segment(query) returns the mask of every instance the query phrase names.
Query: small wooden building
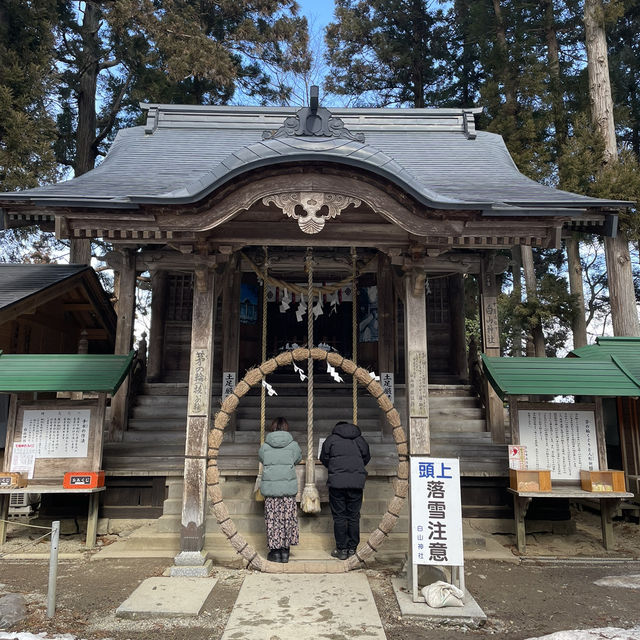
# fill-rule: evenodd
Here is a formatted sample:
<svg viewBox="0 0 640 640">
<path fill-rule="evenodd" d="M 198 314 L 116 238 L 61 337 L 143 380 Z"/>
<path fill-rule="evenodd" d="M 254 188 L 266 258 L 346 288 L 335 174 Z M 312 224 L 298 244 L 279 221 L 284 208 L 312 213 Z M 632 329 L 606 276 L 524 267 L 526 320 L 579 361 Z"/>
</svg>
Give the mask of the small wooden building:
<svg viewBox="0 0 640 640">
<path fill-rule="evenodd" d="M 227 384 L 232 389 L 246 371 L 296 344 L 332 349 L 382 377 L 409 434 L 409 454 L 434 453 L 461 457 L 467 515 L 485 513 L 480 495 L 491 486 L 506 485 L 503 406 L 489 388 L 482 406 L 468 383 L 464 314 L 464 278 L 475 277 L 479 283 L 484 353 L 500 355 L 495 276 L 506 267 L 511 246 L 559 247 L 564 235 L 579 231 L 603 235 L 615 233 L 620 202 L 593 199 L 539 185 L 518 172 L 500 136 L 475 130 L 475 109 L 325 109 L 314 98 L 306 109 L 143 104 L 147 124 L 120 131 L 103 163 L 83 176 L 60 184 L 0 196 L 7 226 L 16 226 L 35 219 L 76 243 L 100 237 L 114 244 L 109 261 L 118 273 L 118 329 L 116 353 L 131 349 L 135 274 L 149 272 L 153 291 L 147 386 L 129 408 L 123 390 L 112 404 L 105 468 L 108 474 L 158 476 L 167 482 L 166 529 L 181 530 L 182 550 L 201 550 L 206 530 L 205 481 L 208 430 Z M 313 450 L 338 419 L 355 419 L 373 446 L 369 485 L 386 492 L 398 470 L 398 455 L 375 402 L 348 379 L 342 384 L 323 369 L 315 370 Z M 219 452 L 218 467 L 230 485 L 244 483 L 246 500 L 252 500 L 260 420 L 260 390 L 242 398 Z M 307 386 L 291 366 L 269 375 L 268 382 L 279 395 L 266 397 L 267 421 L 280 414 L 288 416 L 301 443 L 306 439 Z M 305 461 L 313 464 L 314 450 Z"/>
<path fill-rule="evenodd" d="M 85 265 L 43 264 L 19 264 L 1 263 L 0 268 L 0 349 L 5 353 L 78 353 L 80 340 L 84 341 L 81 349 L 88 353 L 113 353 L 117 321 L 113 306 L 93 269 Z"/>
<path fill-rule="evenodd" d="M 7 354 L 76 353 L 80 352 L 110 354 L 114 350 L 117 320 L 113 305 L 104 290 L 95 271 L 85 265 L 31 264 L 0 263 L 0 352 Z M 0 451 L 4 448 L 9 401 L 8 395 L 0 393 Z"/>
</svg>

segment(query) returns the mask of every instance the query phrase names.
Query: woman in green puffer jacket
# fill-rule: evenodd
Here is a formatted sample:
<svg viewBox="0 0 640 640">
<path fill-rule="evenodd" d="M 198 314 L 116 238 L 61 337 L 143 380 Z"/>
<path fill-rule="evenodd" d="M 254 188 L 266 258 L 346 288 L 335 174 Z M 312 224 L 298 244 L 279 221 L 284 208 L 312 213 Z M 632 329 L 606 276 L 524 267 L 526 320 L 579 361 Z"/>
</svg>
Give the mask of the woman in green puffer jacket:
<svg viewBox="0 0 640 640">
<path fill-rule="evenodd" d="M 263 466 L 260 490 L 265 499 L 264 511 L 267 539 L 269 550 L 267 560 L 275 562 L 288 562 L 290 547 L 299 543 L 296 495 L 298 490 L 298 484 L 295 466 L 302 459 L 301 449 L 288 431 L 289 426 L 285 418 L 279 416 L 271 424 L 270 431 L 258 453 L 258 457 Z"/>
</svg>

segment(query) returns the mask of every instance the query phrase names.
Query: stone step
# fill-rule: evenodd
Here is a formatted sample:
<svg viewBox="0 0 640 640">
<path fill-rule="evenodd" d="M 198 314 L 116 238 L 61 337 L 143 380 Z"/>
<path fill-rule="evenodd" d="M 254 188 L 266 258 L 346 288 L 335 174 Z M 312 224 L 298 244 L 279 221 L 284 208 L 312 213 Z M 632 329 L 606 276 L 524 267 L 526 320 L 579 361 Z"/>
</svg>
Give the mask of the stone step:
<svg viewBox="0 0 640 640">
<path fill-rule="evenodd" d="M 186 415 L 182 420 L 175 418 L 166 419 L 162 418 L 153 418 L 145 419 L 133 418 L 129 420 L 128 430 L 135 431 L 179 431 L 186 432 Z M 380 421 L 378 417 L 368 419 L 359 415 L 358 423 L 363 434 L 369 434 L 373 435 L 380 432 Z M 236 428 L 238 432 L 259 432 L 259 416 L 254 416 L 250 419 L 236 421 Z M 314 429 L 316 433 L 326 435 L 330 434 L 336 423 L 336 419 L 327 420 L 319 419 L 314 419 Z M 287 416 L 291 432 L 306 433 L 306 414 L 297 419 Z M 269 423 L 267 419 L 267 428 Z"/>
<path fill-rule="evenodd" d="M 141 456 L 137 455 L 126 456 L 122 455 L 110 455 L 106 452 L 103 459 L 103 466 L 107 475 L 181 475 L 184 470 L 184 456 L 158 455 Z M 232 456 L 219 456 L 218 461 L 218 467 L 223 475 L 251 476 L 255 478 L 257 471 L 256 457 L 247 458 Z M 382 458 L 371 462 L 368 467 L 369 476 L 394 476 L 397 470 L 397 456 L 393 457 L 387 459 Z"/>
<path fill-rule="evenodd" d="M 160 557 L 174 558 L 180 549 L 180 532 L 160 532 L 155 524 L 148 527 L 141 527 L 124 540 L 104 548 L 95 558 L 100 559 L 138 557 L 140 551 Z M 327 560 L 331 551 L 336 545 L 332 533 L 306 532 L 300 539 L 300 543 L 291 549 L 290 563 L 300 560 Z M 246 561 L 236 553 L 224 534 L 223 535 L 215 523 L 205 534 L 204 550 L 214 563 L 241 569 L 246 567 Z M 407 534 L 394 532 L 389 535 L 374 559 L 368 561 L 368 565 L 380 561 L 403 558 L 407 551 Z M 247 533 L 244 537 L 249 544 L 264 556 L 267 551 L 264 529 L 257 533 Z M 370 532 L 361 531 L 361 543 L 365 542 Z"/>
<path fill-rule="evenodd" d="M 248 497 L 228 498 L 225 492 L 223 493 L 225 505 L 232 517 L 239 515 L 258 515 L 263 518 L 264 512 L 264 502 L 255 500 L 252 492 Z M 376 500 L 364 499 L 361 511 L 362 515 L 378 517 L 385 513 L 388 504 L 388 500 Z M 173 498 L 165 501 L 163 508 L 163 515 L 168 515 L 181 516 L 182 506 L 182 498 Z M 402 515 L 408 514 L 406 504 Z"/>
<path fill-rule="evenodd" d="M 161 407 L 165 410 L 187 412 L 187 396 L 138 396 L 132 407 L 132 411 L 142 413 L 149 410 L 156 411 Z M 306 409 L 307 403 L 307 397 L 279 396 L 281 395 L 267 398 L 267 405 L 271 407 L 278 407 L 294 409 Z M 352 404 L 352 397 L 335 395 L 329 396 L 319 396 L 315 394 L 314 399 L 314 407 L 319 407 L 329 410 L 342 406 L 351 408 Z M 252 411 L 260 407 L 260 396 L 244 396 L 239 404 L 237 412 Z M 358 398 L 358 407 L 364 409 L 378 409 L 377 401 L 372 396 L 363 396 Z M 219 405 L 219 400 L 214 397 L 211 402 L 215 410 Z"/>
<path fill-rule="evenodd" d="M 480 433 L 486 431 L 486 421 L 483 419 L 468 419 L 464 420 L 451 418 L 441 419 L 430 421 L 430 428 L 432 432 L 473 432 Z"/>
<path fill-rule="evenodd" d="M 437 396 L 429 395 L 429 403 L 430 409 L 437 408 L 454 406 L 464 408 L 480 408 L 479 398 L 472 396 Z"/>
<path fill-rule="evenodd" d="M 492 444 L 492 437 L 491 432 L 487 431 L 477 432 L 473 432 L 457 431 L 453 432 L 449 431 L 433 431 L 432 429 L 430 436 L 431 442 L 451 442 Z"/>
<path fill-rule="evenodd" d="M 118 442 L 105 445 L 105 454 L 114 455 L 121 453 L 125 455 L 134 449 L 144 456 L 178 455 L 181 451 L 184 455 L 184 446 L 176 443 L 136 443 L 136 447 L 131 447 L 132 443 Z M 227 442 L 222 444 L 218 454 L 218 458 L 231 456 L 238 457 L 251 457 L 255 459 L 257 466 L 257 454 L 258 448 L 256 444 L 248 443 Z M 375 444 L 370 444 L 370 452 L 373 459 L 379 456 L 386 456 L 397 453 L 394 444 Z M 304 458 L 306 456 L 306 440 L 299 442 Z M 314 447 L 317 449 L 317 439 Z"/>
<path fill-rule="evenodd" d="M 123 443 L 130 443 L 134 446 L 139 446 L 139 443 L 150 443 L 181 444 L 183 449 L 186 438 L 185 430 L 141 429 L 128 429 L 123 436 Z M 223 442 L 239 444 L 252 444 L 257 448 L 259 446 L 260 434 L 256 430 L 233 432 L 226 430 L 223 437 Z M 363 432 L 368 444 L 388 444 L 393 442 L 392 436 L 382 434 L 379 430 L 375 432 Z M 306 440 L 306 431 L 296 430 L 290 430 L 296 441 L 302 442 Z"/>
<path fill-rule="evenodd" d="M 430 422 L 439 422 L 450 419 L 469 420 L 484 420 L 484 413 L 482 409 L 474 407 L 463 407 L 455 406 L 441 407 L 430 404 L 429 409 Z"/>
<path fill-rule="evenodd" d="M 308 532 L 314 533 L 333 534 L 333 520 L 327 504 L 325 513 L 323 504 L 323 511 L 319 514 L 309 515 L 299 512 L 298 519 L 301 537 Z M 240 534 L 244 535 L 248 533 L 263 533 L 265 529 L 264 516 L 257 514 L 238 515 L 232 518 Z M 160 533 L 180 533 L 181 523 L 179 516 L 161 516 L 157 522 L 157 528 Z M 362 515 L 360 520 L 361 534 L 368 533 L 375 530 L 380 522 L 382 514 L 374 516 Z M 394 533 L 408 533 L 409 516 L 400 516 L 393 530 Z M 215 531 L 219 528 L 214 517 L 208 516 L 206 526 L 207 531 Z"/>
</svg>

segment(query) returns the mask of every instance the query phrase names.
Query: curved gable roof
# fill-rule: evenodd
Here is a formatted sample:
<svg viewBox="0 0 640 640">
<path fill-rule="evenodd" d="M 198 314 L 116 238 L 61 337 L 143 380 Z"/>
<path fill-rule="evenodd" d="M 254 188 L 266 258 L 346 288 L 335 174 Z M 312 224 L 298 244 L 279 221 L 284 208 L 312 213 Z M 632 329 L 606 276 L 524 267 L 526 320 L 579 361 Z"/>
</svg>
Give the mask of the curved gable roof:
<svg viewBox="0 0 640 640">
<path fill-rule="evenodd" d="M 487 132 L 469 133 L 470 110 L 436 109 L 335 109 L 332 113 L 340 117 L 351 130 L 365 133 L 365 143 L 342 137 L 285 136 L 263 140 L 263 131 L 276 128 L 293 115 L 293 110 L 284 108 L 222 107 L 189 107 L 165 105 L 145 105 L 149 112 L 148 125 L 121 130 L 102 164 L 86 174 L 65 182 L 17 193 L 0 195 L 0 200 L 12 202 L 28 201 L 36 205 L 131 208 L 143 204 L 174 204 L 196 202 L 239 175 L 257 168 L 284 163 L 334 163 L 365 170 L 392 182 L 429 207 L 445 209 L 480 209 L 495 215 L 534 211 L 536 215 L 566 213 L 563 209 L 581 209 L 626 206 L 626 202 L 590 198 L 554 189 L 531 180 L 518 171 L 501 137 Z"/>
</svg>

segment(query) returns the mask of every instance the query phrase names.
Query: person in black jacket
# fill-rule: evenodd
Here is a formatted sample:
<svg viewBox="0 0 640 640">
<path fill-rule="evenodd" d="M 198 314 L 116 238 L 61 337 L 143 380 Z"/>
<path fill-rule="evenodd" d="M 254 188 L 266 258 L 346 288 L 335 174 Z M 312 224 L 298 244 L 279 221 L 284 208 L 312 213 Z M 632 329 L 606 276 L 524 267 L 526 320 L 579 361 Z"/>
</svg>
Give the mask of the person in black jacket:
<svg viewBox="0 0 640 640">
<path fill-rule="evenodd" d="M 369 447 L 357 426 L 340 420 L 335 426 L 331 435 L 323 442 L 320 458 L 322 463 L 328 470 L 329 501 L 334 523 L 334 533 L 337 548 L 330 554 L 342 561 L 355 553 L 360 539 L 360 512 L 367 473 L 365 467 L 370 459 Z"/>
</svg>

